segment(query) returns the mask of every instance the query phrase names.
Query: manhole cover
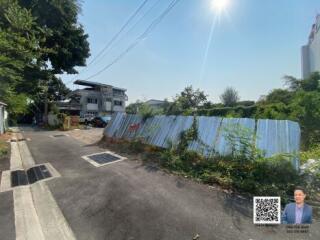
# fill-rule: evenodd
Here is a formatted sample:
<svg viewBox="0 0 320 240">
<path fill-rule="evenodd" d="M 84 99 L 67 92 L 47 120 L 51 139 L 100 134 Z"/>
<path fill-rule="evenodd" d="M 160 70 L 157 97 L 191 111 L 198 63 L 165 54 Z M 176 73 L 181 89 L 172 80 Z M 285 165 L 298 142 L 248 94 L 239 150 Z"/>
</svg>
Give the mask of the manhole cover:
<svg viewBox="0 0 320 240">
<path fill-rule="evenodd" d="M 51 177 L 52 176 L 51 174 L 45 165 L 40 165 L 28 169 L 27 171 L 21 170 L 12 171 L 11 174 L 11 186 L 14 187 L 18 186 L 31 184 L 40 180 Z"/>
<path fill-rule="evenodd" d="M 103 154 L 98 154 L 89 156 L 87 157 L 99 164 L 103 164 L 113 162 L 121 159 L 121 158 L 108 153 L 101 153 Z"/>
</svg>

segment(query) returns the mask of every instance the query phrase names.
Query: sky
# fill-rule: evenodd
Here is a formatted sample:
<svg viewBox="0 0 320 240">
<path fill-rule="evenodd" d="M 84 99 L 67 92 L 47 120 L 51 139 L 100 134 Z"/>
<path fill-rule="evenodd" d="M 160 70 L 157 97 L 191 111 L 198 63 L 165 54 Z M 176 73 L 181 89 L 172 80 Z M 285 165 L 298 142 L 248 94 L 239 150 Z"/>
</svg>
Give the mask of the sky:
<svg viewBox="0 0 320 240">
<path fill-rule="evenodd" d="M 221 14 L 213 28 L 211 42 L 209 38 L 213 21 L 218 18 L 218 12 L 212 9 L 212 0 L 180 0 L 164 19 L 144 38 L 139 40 L 138 44 L 112 65 L 100 74 L 89 79 L 89 80 L 127 89 L 128 103 L 140 100 L 158 99 L 162 100 L 166 98 L 170 100 L 187 86 L 191 85 L 204 91 L 212 102 L 220 102 L 219 97 L 226 87 L 234 87 L 238 92 L 241 100 L 258 100 L 261 95 L 265 95 L 275 88 L 284 88 L 283 75 L 290 75 L 301 78 L 301 59 L 300 52 L 301 46 L 307 43 L 309 33 L 314 22 L 316 14 L 320 12 L 320 0 L 229 0 L 229 5 Z M 89 37 L 91 57 L 87 59 L 88 67 L 78 67 L 79 75 L 62 75 L 61 77 L 70 89 L 78 89 L 77 85 L 72 84 L 73 80 L 80 79 L 84 80 L 98 72 L 116 59 L 132 44 L 136 42 L 139 37 L 169 4 L 172 0 L 148 0 L 139 13 L 105 53 L 94 59 L 115 35 L 144 0 L 97 0 L 93 1 L 83 0 L 81 13 L 79 19 Z"/>
</svg>

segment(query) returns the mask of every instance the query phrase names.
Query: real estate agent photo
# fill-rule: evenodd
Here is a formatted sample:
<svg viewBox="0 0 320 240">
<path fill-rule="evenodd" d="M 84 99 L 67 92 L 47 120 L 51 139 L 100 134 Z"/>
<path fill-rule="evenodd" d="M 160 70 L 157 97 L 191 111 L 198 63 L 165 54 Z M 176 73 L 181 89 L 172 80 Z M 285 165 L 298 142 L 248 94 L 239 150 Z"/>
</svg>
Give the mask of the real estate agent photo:
<svg viewBox="0 0 320 240">
<path fill-rule="evenodd" d="M 285 224 L 311 224 L 312 222 L 312 207 L 305 203 L 306 194 L 305 190 L 301 187 L 296 187 L 294 190 L 294 197 L 295 203 L 290 203 L 286 205 L 284 210 L 282 214 L 282 223 Z"/>
</svg>

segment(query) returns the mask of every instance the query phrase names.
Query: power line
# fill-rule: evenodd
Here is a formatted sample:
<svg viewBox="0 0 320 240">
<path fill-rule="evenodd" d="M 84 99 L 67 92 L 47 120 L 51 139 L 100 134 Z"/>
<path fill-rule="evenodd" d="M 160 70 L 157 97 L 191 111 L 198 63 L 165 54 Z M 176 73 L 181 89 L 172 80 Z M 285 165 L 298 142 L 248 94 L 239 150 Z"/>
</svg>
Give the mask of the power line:
<svg viewBox="0 0 320 240">
<path fill-rule="evenodd" d="M 85 79 L 86 80 L 88 80 L 96 76 L 97 76 L 109 68 L 117 62 L 123 57 L 131 50 L 136 46 L 138 45 L 138 43 L 145 39 L 147 36 L 164 18 L 173 8 L 180 0 L 172 0 L 171 2 L 165 10 L 155 19 L 141 35 L 137 38 L 135 42 L 130 45 L 129 46 L 127 49 L 120 54 L 110 63 L 96 73 Z"/>
<path fill-rule="evenodd" d="M 145 17 L 162 1 L 160 0 L 159 0 L 155 2 L 155 4 L 150 7 L 152 8 L 149 8 L 147 12 L 145 12 L 143 16 L 139 18 L 137 22 L 127 31 L 119 38 L 121 39 L 118 39 L 118 43 L 120 41 L 139 24 L 143 19 Z M 106 52 L 102 55 L 101 59 L 103 59 L 106 54 L 112 50 L 115 45 L 114 43 L 110 48 L 108 48 Z"/>
<path fill-rule="evenodd" d="M 106 51 L 117 38 L 124 30 L 130 23 L 141 10 L 144 6 L 149 0 L 144 0 L 142 3 L 136 10 L 129 18 L 116 34 L 114 36 L 107 44 L 96 56 L 91 62 L 89 62 L 88 66 L 92 64 L 104 51 Z"/>
<path fill-rule="evenodd" d="M 149 0 L 144 0 L 133 13 L 128 19 L 122 26 L 120 29 L 112 38 L 106 45 L 103 49 L 99 51 L 99 52 L 87 65 L 83 72 L 88 69 L 88 65 L 89 66 L 99 58 L 112 44 L 124 30 L 137 15 L 139 13 Z M 67 84 L 68 84 L 76 79 L 78 77 L 76 77 L 66 83 Z M 78 73 L 79 74 L 82 72 Z"/>
</svg>

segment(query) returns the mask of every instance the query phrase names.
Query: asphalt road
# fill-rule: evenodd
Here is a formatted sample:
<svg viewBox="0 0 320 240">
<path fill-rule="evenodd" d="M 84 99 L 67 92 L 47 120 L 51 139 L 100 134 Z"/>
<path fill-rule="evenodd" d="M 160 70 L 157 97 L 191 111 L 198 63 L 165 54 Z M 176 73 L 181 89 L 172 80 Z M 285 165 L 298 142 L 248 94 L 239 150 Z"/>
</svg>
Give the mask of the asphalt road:
<svg viewBox="0 0 320 240">
<path fill-rule="evenodd" d="M 27 144 L 36 163 L 50 163 L 62 176 L 46 182 L 48 186 L 77 239 L 90 240 L 110 239 L 119 240 L 154 240 L 158 239 L 173 240 L 183 240 L 192 239 L 198 234 L 200 240 L 209 239 L 313 239 L 320 239 L 319 223 L 311 225 L 310 234 L 296 234 L 286 233 L 286 226 L 265 227 L 252 225 L 252 203 L 248 200 L 242 199 L 224 192 L 217 188 L 213 188 L 176 176 L 167 174 L 155 167 L 142 165 L 139 161 L 130 159 L 97 168 L 84 160 L 81 156 L 106 151 L 94 145 L 87 145 L 69 136 L 54 138 L 50 135 L 62 133 L 30 130 L 23 133 L 25 137 L 31 139 Z M 0 195 L 0 228 L 3 229 L 4 219 L 6 213 L 13 224 L 10 206 L 11 196 L 7 193 Z M 4 212 L 3 203 L 10 207 Z M 10 235 L 13 230 L 9 227 L 6 231 Z M 11 238 L 3 238 L 0 230 L 0 239 L 13 239 Z"/>
</svg>

